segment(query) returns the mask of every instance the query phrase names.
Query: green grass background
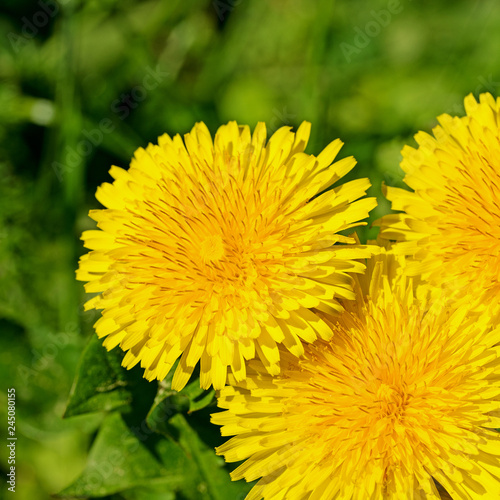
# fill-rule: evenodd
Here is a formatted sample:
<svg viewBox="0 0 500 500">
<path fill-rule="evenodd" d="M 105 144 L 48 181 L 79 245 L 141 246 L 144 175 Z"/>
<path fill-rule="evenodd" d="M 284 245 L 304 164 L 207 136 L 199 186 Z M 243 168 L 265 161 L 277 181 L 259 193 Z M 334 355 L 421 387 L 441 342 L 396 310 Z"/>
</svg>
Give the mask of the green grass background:
<svg viewBox="0 0 500 500">
<path fill-rule="evenodd" d="M 272 132 L 282 125 L 298 126 L 305 119 L 314 124 L 308 152 L 316 154 L 337 136 L 346 142 L 340 156 L 354 155 L 359 163 L 351 177 L 368 176 L 372 182 L 371 194 L 379 197 L 380 205 L 373 213 L 372 221 L 390 209 L 380 195 L 380 183 L 401 184 L 400 150 L 418 130 L 430 131 L 440 113 L 462 114 L 464 95 L 489 91 L 498 96 L 500 84 L 500 3 L 495 0 L 355 1 L 311 0 L 158 0 L 142 1 L 122 0 L 54 1 L 2 0 L 0 17 L 0 420 L 6 429 L 7 387 L 17 389 L 17 499 L 42 500 L 70 484 L 84 468 L 88 451 L 104 416 L 99 413 L 62 419 L 78 360 L 96 319 L 96 313 L 83 313 L 84 287 L 73 279 L 78 257 L 84 252 L 78 235 L 92 226 L 87 210 L 99 207 L 94 197 L 96 186 L 110 179 L 107 172 L 112 163 L 126 168 L 135 148 L 154 142 L 160 133 L 186 133 L 196 121 L 205 121 L 212 132 L 230 119 L 253 126 L 263 120 Z M 0 460 L 3 479 L 6 472 L 7 447 L 0 445 Z M 376 234 L 371 230 L 362 232 L 365 237 Z"/>
</svg>

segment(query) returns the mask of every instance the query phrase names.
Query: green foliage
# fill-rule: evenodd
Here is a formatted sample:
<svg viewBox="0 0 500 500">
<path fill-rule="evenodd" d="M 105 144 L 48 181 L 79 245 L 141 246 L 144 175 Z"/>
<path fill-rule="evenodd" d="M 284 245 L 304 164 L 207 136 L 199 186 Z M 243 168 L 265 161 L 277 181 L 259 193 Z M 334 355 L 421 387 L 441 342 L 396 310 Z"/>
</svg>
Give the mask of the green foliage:
<svg viewBox="0 0 500 500">
<path fill-rule="evenodd" d="M 129 429 L 119 413 L 112 413 L 104 421 L 91 449 L 87 466 L 83 473 L 74 483 L 59 494 L 62 498 L 71 497 L 100 497 L 128 489 L 132 487 L 147 484 L 150 480 L 158 478 L 166 474 L 167 470 L 162 469 L 161 465 L 154 456 Z M 170 464 L 173 477 L 165 477 L 166 482 L 173 481 L 172 487 L 178 487 L 178 474 L 182 469 L 178 467 L 181 463 L 181 458 L 179 454 L 175 454 L 175 450 L 171 449 L 167 451 L 172 460 Z"/>
<path fill-rule="evenodd" d="M 80 477 L 71 485 L 57 495 L 62 498 L 87 497 L 99 497 L 125 491 L 125 498 L 139 498 L 139 493 L 134 493 L 129 490 L 151 490 L 159 499 L 178 498 L 197 500 L 231 500 L 243 498 L 250 486 L 231 482 L 223 460 L 215 456 L 213 449 L 206 445 L 189 425 L 187 417 L 179 413 L 170 418 L 170 425 L 178 431 L 178 440 L 164 439 L 154 434 L 145 434 L 135 428 L 130 427 L 119 413 L 111 413 L 104 421 L 90 452 L 87 466 Z M 175 496 L 179 492 L 183 496 Z"/>
<path fill-rule="evenodd" d="M 69 417 L 85 413 L 100 411 L 109 411 L 130 405 L 132 401 L 132 395 L 127 380 L 126 371 L 121 368 L 121 357 L 117 351 L 108 352 L 103 348 L 102 343 L 96 336 L 92 336 L 82 355 L 66 410 L 65 417 Z"/>
<path fill-rule="evenodd" d="M 65 413 L 66 417 L 97 411 L 109 412 L 102 424 L 90 451 L 85 470 L 72 484 L 59 493 L 60 498 L 75 498 L 99 497 L 124 492 L 124 498 L 140 498 L 148 492 L 160 499 L 231 500 L 244 497 L 249 488 L 246 484 L 232 483 L 223 459 L 216 456 L 213 449 L 221 441 L 215 428 L 208 432 L 202 427 L 208 420 L 208 413 L 203 414 L 202 418 L 195 418 L 194 414 L 203 410 L 213 411 L 214 390 L 204 391 L 199 387 L 199 379 L 194 379 L 181 393 L 169 389 L 172 376 L 172 371 L 159 387 L 155 395 L 156 383 L 147 383 L 137 370 L 126 371 L 120 365 L 123 354 L 116 350 L 107 352 L 97 337 L 92 337 L 83 352 Z"/>
<path fill-rule="evenodd" d="M 160 410 L 165 405 L 178 408 L 182 411 L 191 413 L 202 409 L 210 405 L 213 401 L 216 393 L 213 389 L 206 391 L 200 388 L 200 383 L 198 378 L 194 378 L 182 391 L 178 392 L 167 388 L 170 382 L 175 366 L 160 387 L 155 402 L 150 411 L 150 416 L 154 419 L 155 412 Z"/>
</svg>

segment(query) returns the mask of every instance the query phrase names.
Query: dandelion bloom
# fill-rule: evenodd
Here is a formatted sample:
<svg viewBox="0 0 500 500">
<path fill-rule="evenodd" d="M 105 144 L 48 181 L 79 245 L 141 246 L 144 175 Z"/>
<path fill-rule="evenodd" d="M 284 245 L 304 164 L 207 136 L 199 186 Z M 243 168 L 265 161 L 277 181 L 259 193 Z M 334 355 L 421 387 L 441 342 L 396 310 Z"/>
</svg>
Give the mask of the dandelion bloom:
<svg viewBox="0 0 500 500">
<path fill-rule="evenodd" d="M 339 243 L 355 244 L 353 239 L 336 233 L 360 224 L 376 204 L 373 198 L 360 199 L 370 185 L 367 179 L 354 180 L 322 193 L 353 168 L 356 161 L 351 157 L 332 163 L 343 144 L 335 140 L 317 156 L 304 154 L 311 126 L 304 122 L 294 135 L 287 126 L 279 129 L 266 144 L 266 125 L 259 123 L 252 136 L 248 127 L 231 122 L 218 130 L 213 141 L 206 126 L 199 122 L 182 142 L 181 136 L 162 135 L 157 144 L 137 151 L 128 171 L 113 166 L 110 172 L 115 181 L 98 187 L 96 197 L 107 208 L 89 212 L 100 229 L 83 232 L 84 245 L 92 251 L 81 258 L 77 278 L 87 282 L 85 291 L 99 294 L 86 303 L 87 308 L 103 309 L 102 316 L 95 325 L 98 337 L 106 337 L 104 344 L 109 350 L 119 344 L 126 353 L 122 363 L 129 369 L 140 361 L 147 379 L 163 379 L 176 360 L 180 358 L 172 383 L 173 389 L 183 389 L 199 360 L 201 387 L 223 388 L 229 366 L 237 380 L 245 379 L 245 360 L 258 356 L 269 373 L 277 374 L 280 368 L 278 344 L 282 344 L 297 357 L 303 353 L 302 341 L 311 342 L 318 338 L 328 338 L 332 333 L 325 323 L 311 308 L 326 312 L 339 310 L 338 298 L 353 298 L 350 273 L 362 272 L 365 267 L 355 260 L 368 254 L 367 249 L 357 245 L 333 245 Z"/>
<path fill-rule="evenodd" d="M 429 300 L 429 284 L 413 287 L 412 280 L 398 271 L 397 263 L 380 254 L 373 266 L 357 282 L 358 301 L 344 302 L 345 311 L 330 323 L 334 333 L 330 341 L 319 340 L 306 346 L 303 358 L 295 358 L 283 351 L 281 375 L 272 378 L 258 359 L 249 363 L 247 380 L 239 382 L 230 376 L 230 384 L 220 391 L 218 405 L 228 411 L 212 414 L 212 421 L 222 426 L 222 435 L 233 437 L 216 450 L 229 462 L 247 460 L 232 473 L 232 479 L 260 480 L 251 491 L 246 500 L 391 499 L 449 499 L 447 492 L 454 499 L 500 499 L 500 436 L 494 429 L 500 426 L 500 413 L 499 354 L 500 327 L 491 328 L 488 316 L 472 314 L 465 300 L 453 311 L 441 300 Z"/>
<path fill-rule="evenodd" d="M 396 240 L 395 251 L 412 257 L 405 272 L 411 275 L 421 275 L 435 285 L 456 289 L 465 289 L 479 281 L 484 289 L 498 301 L 500 294 L 500 99 L 495 100 L 490 94 L 481 94 L 479 104 L 471 94 L 464 100 L 467 116 L 460 118 L 443 115 L 438 118 L 440 125 L 433 129 L 434 137 L 422 132 L 415 136 L 419 146 L 417 150 L 406 145 L 402 151 L 403 159 L 401 165 L 406 174 L 404 181 L 414 192 L 388 186 L 386 194 L 393 208 L 404 212 L 383 217 L 381 223 L 381 237 Z"/>
</svg>

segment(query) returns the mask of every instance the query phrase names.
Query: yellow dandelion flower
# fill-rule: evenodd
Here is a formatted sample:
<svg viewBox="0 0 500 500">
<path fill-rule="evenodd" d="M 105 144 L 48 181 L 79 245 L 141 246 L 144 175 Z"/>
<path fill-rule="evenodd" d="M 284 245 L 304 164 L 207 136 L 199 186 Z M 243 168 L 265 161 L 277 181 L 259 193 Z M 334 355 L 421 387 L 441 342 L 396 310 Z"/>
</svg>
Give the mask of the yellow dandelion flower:
<svg viewBox="0 0 500 500">
<path fill-rule="evenodd" d="M 438 286 L 445 285 L 453 289 L 465 289 L 481 280 L 484 289 L 498 301 L 500 291 L 500 98 L 496 100 L 489 94 L 481 94 L 479 104 L 471 94 L 465 100 L 466 117 L 457 118 L 444 114 L 438 118 L 440 125 L 433 129 L 434 137 L 420 131 L 415 137 L 419 146 L 417 150 L 406 145 L 402 151 L 403 159 L 401 165 L 406 174 L 404 181 L 414 192 L 388 186 L 386 195 L 392 203 L 392 208 L 404 212 L 382 217 L 380 237 L 396 240 L 395 251 L 412 257 L 405 271 L 410 275 L 419 275 Z"/>
<path fill-rule="evenodd" d="M 445 499 L 500 499 L 500 435 L 494 429 L 500 427 L 499 347 L 500 327 L 493 329 L 485 316 L 471 313 L 467 300 L 452 311 L 442 301 L 428 300 L 430 288 L 427 284 L 415 287 L 411 279 L 399 272 L 398 262 L 382 254 L 357 282 L 358 301 L 344 302 L 345 312 L 328 320 L 334 333 L 330 341 L 319 340 L 306 346 L 303 358 L 295 358 L 283 351 L 281 375 L 272 378 L 257 359 L 249 363 L 247 380 L 239 382 L 230 376 L 230 385 L 220 391 L 218 405 L 228 411 L 212 414 L 212 421 L 220 426 L 223 436 L 234 436 L 216 450 L 229 462 L 247 460 L 232 472 L 232 479 L 259 480 L 246 499 L 298 500 L 360 500 Z"/>
<path fill-rule="evenodd" d="M 358 245 L 333 245 L 356 242 L 338 233 L 357 225 L 376 204 L 373 198 L 360 199 L 370 185 L 367 178 L 351 181 L 322 193 L 354 167 L 356 161 L 351 157 L 332 163 L 343 143 L 335 140 L 317 156 L 304 154 L 311 126 L 304 122 L 294 135 L 287 126 L 279 129 L 266 144 L 266 125 L 259 123 L 252 136 L 248 127 L 231 122 L 218 130 L 213 141 L 206 126 L 199 122 L 186 137 L 162 135 L 157 144 L 137 151 L 128 171 L 114 166 L 109 170 L 115 182 L 100 186 L 95 197 L 107 208 L 89 212 L 100 229 L 83 232 L 84 245 L 92 251 L 81 258 L 77 278 L 87 282 L 85 291 L 99 294 L 86 304 L 87 308 L 104 309 L 95 327 L 108 350 L 118 345 L 126 352 L 123 363 L 128 369 L 140 361 L 148 379 L 163 379 L 176 360 L 180 358 L 172 383 L 173 389 L 182 390 L 199 361 L 201 387 L 224 387 L 228 366 L 239 381 L 245 378 L 245 361 L 258 356 L 270 373 L 277 374 L 280 368 L 278 344 L 282 344 L 297 357 L 303 353 L 303 343 L 329 337 L 332 333 L 325 323 L 311 308 L 326 312 L 339 310 L 338 298 L 353 298 L 350 273 L 362 272 L 364 268 L 356 259 L 368 256 L 368 250 Z"/>
</svg>

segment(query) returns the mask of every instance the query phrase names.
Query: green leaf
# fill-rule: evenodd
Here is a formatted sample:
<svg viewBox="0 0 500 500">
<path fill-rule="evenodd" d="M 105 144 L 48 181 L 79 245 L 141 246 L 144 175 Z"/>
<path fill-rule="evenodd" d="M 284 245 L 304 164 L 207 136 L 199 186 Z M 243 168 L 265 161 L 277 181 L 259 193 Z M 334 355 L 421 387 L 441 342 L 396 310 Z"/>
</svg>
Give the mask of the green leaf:
<svg viewBox="0 0 500 500">
<path fill-rule="evenodd" d="M 62 498 L 81 497 L 100 497 L 129 489 L 133 487 L 151 484 L 159 480 L 164 488 L 173 491 L 177 490 L 185 480 L 186 459 L 181 450 L 175 443 L 163 440 L 162 449 L 162 455 L 169 457 L 165 464 L 161 463 L 150 448 L 146 446 L 148 437 L 138 436 L 129 428 L 120 414 L 115 412 L 107 416 L 90 451 L 86 468 L 80 477 L 72 484 L 57 495 Z"/>
<path fill-rule="evenodd" d="M 235 483 L 231 481 L 223 459 L 216 456 L 212 447 L 206 444 L 190 426 L 186 417 L 179 413 L 170 419 L 170 424 L 177 432 L 178 442 L 144 430 L 144 425 L 130 427 L 127 423 L 127 416 L 115 412 L 107 416 L 90 451 L 87 465 L 83 473 L 75 482 L 58 494 L 60 498 L 100 497 L 121 492 L 123 497 L 132 500 L 168 500 L 176 498 L 186 500 L 228 500 L 243 499 L 251 486 L 243 482 Z"/>
<path fill-rule="evenodd" d="M 157 388 L 157 382 L 149 382 L 143 378 L 143 371 L 140 367 L 136 367 L 131 370 L 127 370 L 120 365 L 124 354 L 118 348 L 109 352 L 102 345 L 102 341 L 93 335 L 89 341 L 81 357 L 64 416 L 69 417 L 85 413 L 101 411 L 121 410 L 139 412 L 141 419 L 150 406 Z"/>
<path fill-rule="evenodd" d="M 215 500 L 229 500 L 244 499 L 246 495 L 253 485 L 253 483 L 249 484 L 242 481 L 232 482 L 228 471 L 225 467 L 225 463 L 222 457 L 218 457 L 215 453 L 214 449 L 206 444 L 189 424 L 190 416 L 185 416 L 179 413 L 170 419 L 170 425 L 177 429 L 179 443 L 193 463 L 192 465 L 198 469 L 199 474 L 203 481 L 202 485 L 206 485 L 206 490 L 210 499 Z"/>
<path fill-rule="evenodd" d="M 117 351 L 108 352 L 95 334 L 90 339 L 82 354 L 64 416 L 68 417 L 85 413 L 99 411 L 109 411 L 129 405 L 133 399 L 127 380 L 126 371 L 121 365 L 121 357 Z"/>
<path fill-rule="evenodd" d="M 182 448 L 191 462 L 190 468 L 198 471 L 197 475 L 202 479 L 198 486 L 198 496 L 205 490 L 211 499 L 216 500 L 243 499 L 252 486 L 242 481 L 232 482 L 229 475 L 229 467 L 225 464 L 223 459 L 215 454 L 215 446 L 221 445 L 221 437 L 218 428 L 207 424 L 212 410 L 210 406 L 215 396 L 214 390 L 206 391 L 200 388 L 198 377 L 179 392 L 170 390 L 171 375 L 167 377 L 160 385 L 155 401 L 146 418 L 146 423 L 151 430 L 177 442 Z"/>
<path fill-rule="evenodd" d="M 158 422 L 164 422 L 170 417 L 177 413 L 190 413 L 198 411 L 210 405 L 213 401 L 216 393 L 213 389 L 206 391 L 200 387 L 200 383 L 198 377 L 179 392 L 170 389 L 171 373 L 169 373 L 164 381 L 160 383 L 157 395 L 148 415 L 148 424 L 155 431 Z"/>
<path fill-rule="evenodd" d="M 211 389 L 207 391 L 201 388 L 199 379 L 195 379 L 195 380 L 186 386 L 179 394 L 185 394 L 189 399 L 189 413 L 197 411 L 202 409 L 206 407 L 211 404 L 214 399 L 215 395 L 215 391 Z"/>
<path fill-rule="evenodd" d="M 162 485 L 158 485 L 154 486 L 147 486 L 135 488 L 125 491 L 121 493 L 121 497 L 127 500 L 175 500 L 178 498 L 175 492 L 169 491 L 165 491 L 165 487 Z"/>
<path fill-rule="evenodd" d="M 190 461 L 190 466 L 193 470 L 197 470 L 197 475 L 201 481 L 198 486 L 199 493 L 206 491 L 211 500 L 231 500 L 244 498 L 252 486 L 242 481 L 232 482 L 229 475 L 229 471 L 223 459 L 215 454 L 214 446 L 220 442 L 214 443 L 214 434 L 220 441 L 220 435 L 216 428 L 204 425 L 208 420 L 208 414 L 197 417 L 179 412 L 168 418 L 170 412 L 175 411 L 170 398 L 162 400 L 147 417 L 148 425 L 157 432 L 178 443 L 186 454 Z"/>
</svg>

